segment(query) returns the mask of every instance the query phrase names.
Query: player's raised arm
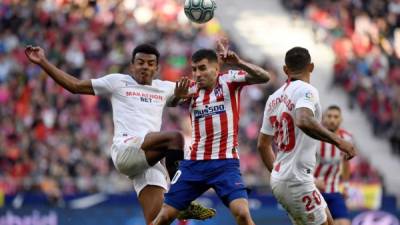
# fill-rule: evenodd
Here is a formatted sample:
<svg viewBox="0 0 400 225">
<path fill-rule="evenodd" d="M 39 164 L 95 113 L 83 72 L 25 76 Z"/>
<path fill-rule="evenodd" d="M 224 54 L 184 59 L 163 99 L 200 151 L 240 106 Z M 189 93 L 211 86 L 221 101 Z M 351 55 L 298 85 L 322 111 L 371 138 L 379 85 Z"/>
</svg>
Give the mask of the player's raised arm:
<svg viewBox="0 0 400 225">
<path fill-rule="evenodd" d="M 346 158 L 349 159 L 355 156 L 355 150 L 353 144 L 341 138 L 337 135 L 321 125 L 317 119 L 315 119 L 313 111 L 310 109 L 305 107 L 301 107 L 296 109 L 295 114 L 295 120 L 296 126 L 300 128 L 304 133 L 313 138 L 318 140 L 327 142 L 336 145 L 339 149 L 347 154 Z"/>
<path fill-rule="evenodd" d="M 270 80 L 270 76 L 269 73 L 262 68 L 258 66 L 240 59 L 238 64 L 238 67 L 247 72 L 247 74 L 245 77 L 247 83 L 252 84 L 266 83 L 267 82 Z"/>
<path fill-rule="evenodd" d="M 176 81 L 176 85 L 174 90 L 174 94 L 170 97 L 167 99 L 167 103 L 166 103 L 168 107 L 174 107 L 188 98 L 189 94 L 189 88 L 191 81 L 186 77 L 184 77 L 178 81 Z"/>
<path fill-rule="evenodd" d="M 35 46 L 27 46 L 25 49 L 25 53 L 28 58 L 31 62 L 36 64 L 40 66 L 52 79 L 67 90 L 74 94 L 86 94 L 93 95 L 95 94 L 90 80 L 80 80 L 69 74 L 59 69 L 51 63 L 48 60 L 45 55 L 44 51 L 41 47 Z"/>
<path fill-rule="evenodd" d="M 247 83 L 252 84 L 266 83 L 270 80 L 270 76 L 268 72 L 262 68 L 258 66 L 248 62 L 242 59 L 234 52 L 228 49 L 227 42 L 224 38 L 223 40 L 219 40 L 217 43 L 217 52 L 219 56 L 222 61 L 223 62 L 227 64 L 236 66 L 247 73 L 245 77 Z"/>
</svg>

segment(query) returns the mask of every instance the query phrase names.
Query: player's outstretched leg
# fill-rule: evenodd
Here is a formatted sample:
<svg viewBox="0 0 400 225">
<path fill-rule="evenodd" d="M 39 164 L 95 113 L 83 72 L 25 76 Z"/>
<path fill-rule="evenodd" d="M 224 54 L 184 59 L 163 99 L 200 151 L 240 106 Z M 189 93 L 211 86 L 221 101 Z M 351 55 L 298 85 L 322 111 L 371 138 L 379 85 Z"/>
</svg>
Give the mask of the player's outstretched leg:
<svg viewBox="0 0 400 225">
<path fill-rule="evenodd" d="M 141 147 L 145 152 L 146 159 L 150 166 L 152 166 L 168 155 L 168 153 L 175 154 L 179 160 L 183 159 L 184 137 L 180 132 L 173 132 L 168 131 L 166 132 L 151 132 L 146 135 Z"/>
<path fill-rule="evenodd" d="M 143 210 L 143 212 L 146 224 L 150 224 L 156 217 L 160 211 L 162 207 L 163 201 L 163 196 L 165 192 L 165 189 L 161 187 L 152 185 L 147 185 L 147 186 L 143 188 L 138 197 L 139 202 Z"/>
<path fill-rule="evenodd" d="M 166 166 L 171 179 L 178 169 L 178 162 L 183 159 L 184 138 L 180 132 L 151 132 L 146 135 L 141 147 L 145 153 L 146 159 L 149 165 L 153 166 L 165 157 L 166 159 Z M 153 220 L 154 220 L 158 213 L 161 209 L 165 190 L 162 188 L 156 188 L 153 186 L 148 186 L 144 187 L 149 191 L 141 192 L 139 197 L 145 216 L 147 225 Z M 191 219 L 204 220 L 213 217 L 216 213 L 214 209 L 208 208 L 195 203 L 192 203 L 187 209 L 182 211 L 178 216 L 182 219 Z M 151 204 L 149 208 L 147 206 Z"/>
<path fill-rule="evenodd" d="M 166 159 L 166 167 L 171 180 L 178 168 L 178 162 L 183 159 L 184 155 L 183 151 L 184 147 L 184 139 L 183 135 L 179 132 L 168 132 L 152 132 L 147 134 L 143 142 L 141 147 L 145 152 L 145 154 L 148 164 L 152 166 L 158 162 L 165 157 Z"/>
<path fill-rule="evenodd" d="M 177 217 L 179 213 L 179 211 L 173 207 L 166 204 L 164 204 L 160 212 L 153 222 L 149 225 L 168 225 L 172 223 Z"/>
<path fill-rule="evenodd" d="M 236 199 L 231 202 L 230 201 L 229 207 L 238 225 L 254 225 L 254 223 L 251 217 L 250 213 L 247 199 L 241 198 L 237 199 Z"/>
</svg>

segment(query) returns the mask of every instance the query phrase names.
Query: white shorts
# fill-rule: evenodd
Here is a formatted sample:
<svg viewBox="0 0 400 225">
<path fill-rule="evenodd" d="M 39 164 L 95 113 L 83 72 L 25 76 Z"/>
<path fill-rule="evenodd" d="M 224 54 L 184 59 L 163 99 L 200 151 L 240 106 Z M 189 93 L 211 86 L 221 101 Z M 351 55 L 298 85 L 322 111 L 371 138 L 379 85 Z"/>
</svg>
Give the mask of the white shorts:
<svg viewBox="0 0 400 225">
<path fill-rule="evenodd" d="M 142 189 L 148 185 L 152 185 L 159 186 L 168 191 L 168 174 L 166 170 L 163 165 L 159 162 L 152 166 L 148 164 L 144 151 L 145 150 L 140 149 L 145 137 L 127 137 L 127 138 L 116 141 L 113 143 L 111 151 L 111 155 L 115 166 L 118 171 L 132 179 L 135 190 L 138 196 Z"/>
<path fill-rule="evenodd" d="M 293 224 L 298 225 L 320 225 L 324 223 L 327 219 L 326 209 L 327 205 L 325 201 L 313 182 L 307 183 L 298 183 L 296 184 L 288 182 L 280 181 L 275 181 L 271 180 L 272 191 L 274 195 L 278 201 L 288 213 L 291 219 Z"/>
</svg>

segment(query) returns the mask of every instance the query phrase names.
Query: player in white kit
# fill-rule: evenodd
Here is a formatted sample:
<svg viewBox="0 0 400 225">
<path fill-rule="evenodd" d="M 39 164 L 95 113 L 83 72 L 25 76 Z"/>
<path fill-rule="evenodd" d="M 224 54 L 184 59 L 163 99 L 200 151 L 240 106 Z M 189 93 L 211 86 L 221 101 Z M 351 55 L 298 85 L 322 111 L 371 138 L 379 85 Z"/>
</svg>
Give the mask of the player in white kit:
<svg viewBox="0 0 400 225">
<path fill-rule="evenodd" d="M 295 46 L 286 53 L 284 71 L 288 76 L 288 81 L 268 98 L 265 109 L 262 127 L 258 142 L 258 149 L 265 165 L 271 173 L 271 185 L 273 194 L 281 205 L 285 208 L 294 224 L 299 225 L 305 224 L 310 225 L 333 224 L 332 219 L 324 201 L 314 183 L 313 171 L 316 163 L 317 140 L 325 141 L 333 144 L 346 153 L 347 158 L 353 157 L 355 153 L 352 144 L 342 139 L 337 135 L 329 131 L 320 124 L 321 108 L 317 89 L 310 85 L 310 76 L 314 67 L 307 49 Z M 276 146 L 277 152 L 276 159 L 271 145 Z"/>
<path fill-rule="evenodd" d="M 68 74 L 57 68 L 46 59 L 43 48 L 28 46 L 25 52 L 30 61 L 38 65 L 60 85 L 72 93 L 104 96 L 112 100 L 114 131 L 113 143 L 111 149 L 111 156 L 115 166 L 120 172 L 133 180 L 134 187 L 143 211 L 147 225 L 155 218 L 162 206 L 164 193 L 168 188 L 168 173 L 159 161 L 166 156 L 167 166 L 171 177 L 177 169 L 176 160 L 183 159 L 184 138 L 179 132 L 160 132 L 163 110 L 172 95 L 179 96 L 181 88 L 188 81 L 184 79 L 178 83 L 153 79 L 158 69 L 159 52 L 153 46 L 144 44 L 136 47 L 133 52 L 129 70 L 131 75 L 115 73 L 107 75 L 97 79 L 87 80 L 80 80 Z M 214 210 L 202 208 L 199 204 L 191 205 L 191 209 L 198 214 L 185 213 L 189 218 L 204 219 L 211 217 L 215 214 Z"/>
<path fill-rule="evenodd" d="M 321 141 L 317 153 L 317 165 L 314 174 L 316 186 L 317 186 L 325 200 L 332 215 L 335 225 L 350 225 L 350 221 L 348 218 L 348 213 L 344 198 L 347 194 L 349 184 L 348 183 L 350 176 L 350 162 L 344 158 L 344 154 L 337 149 L 335 145 Z M 322 122 L 325 127 L 331 131 L 337 134 L 342 138 L 350 142 L 354 142 L 351 134 L 340 127 L 342 119 L 341 109 L 335 105 L 330 105 L 324 113 Z M 339 187 L 339 182 L 343 182 L 344 190 L 343 188 L 343 193 L 340 192 Z"/>
</svg>

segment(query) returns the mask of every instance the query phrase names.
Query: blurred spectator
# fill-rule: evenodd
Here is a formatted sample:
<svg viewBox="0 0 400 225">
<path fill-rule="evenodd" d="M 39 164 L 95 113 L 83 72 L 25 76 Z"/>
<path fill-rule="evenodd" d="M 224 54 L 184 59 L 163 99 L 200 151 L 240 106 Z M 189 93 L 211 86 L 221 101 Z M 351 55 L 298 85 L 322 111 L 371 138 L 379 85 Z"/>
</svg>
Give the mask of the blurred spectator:
<svg viewBox="0 0 400 225">
<path fill-rule="evenodd" d="M 0 72 L 0 114 L 0 187 L 7 195 L 25 191 L 46 193 L 52 202 L 57 203 L 62 194 L 74 194 L 80 192 L 129 192 L 133 190 L 129 179 L 123 177 L 116 172 L 109 156 L 109 150 L 113 133 L 110 104 L 106 100 L 92 96 L 76 96 L 61 88 L 40 69 L 27 61 L 23 51 L 25 45 L 32 44 L 41 46 L 46 50 L 49 59 L 64 70 L 81 79 L 90 79 L 114 72 L 121 72 L 129 62 L 131 51 L 139 43 L 147 42 L 155 44 L 161 53 L 160 66 L 160 78 L 174 81 L 183 75 L 189 75 L 188 59 L 194 50 L 202 47 L 213 48 L 216 40 L 222 33 L 219 24 L 215 21 L 201 27 L 194 26 L 187 21 L 183 13 L 181 1 L 175 0 L 43 0 L 36 1 L 22 0 L 2 0 L 0 4 Z M 266 179 L 258 179 L 266 170 L 259 163 L 255 149 L 257 135 L 266 98 L 277 86 L 279 82 L 273 73 L 273 81 L 266 85 L 243 90 L 243 111 L 240 128 L 243 173 L 250 186 L 266 187 Z M 183 123 L 182 115 L 188 115 L 184 108 L 167 109 L 162 129 L 176 129 L 183 130 L 190 143 L 190 123 Z"/>
<path fill-rule="evenodd" d="M 399 96 L 400 82 L 400 28 L 400 1 L 396 0 L 338 1 L 331 0 L 327 1 L 309 0 L 282 0 L 285 6 L 291 9 L 298 10 L 298 5 L 302 6 L 301 11 L 306 18 L 312 21 L 316 41 L 324 41 L 331 45 L 336 55 L 333 84 L 343 85 L 345 91 L 349 93 L 350 97 L 349 105 L 352 109 L 357 103 L 365 111 L 373 126 L 373 130 L 375 135 L 390 139 L 394 152 L 399 152 L 399 127 L 398 123 L 400 100 Z"/>
<path fill-rule="evenodd" d="M 400 80 L 400 55 L 396 53 L 395 40 L 396 27 L 400 21 L 399 1 L 391 1 L 390 6 L 387 0 L 350 1 L 342 0 L 338 1 L 332 0 L 327 1 L 311 0 L 282 0 L 283 5 L 288 9 L 302 15 L 311 21 L 316 42 L 325 42 L 331 45 L 336 57 L 334 68 L 333 84 L 342 86 L 349 95 L 349 105 L 352 109 L 357 104 L 364 110 L 372 122 L 374 134 L 390 138 L 394 151 L 400 152 L 399 148 L 400 126 L 398 117 L 400 116 L 399 111 L 400 100 L 399 96 Z M 381 178 L 375 169 L 371 167 L 368 161 L 360 156 L 351 160 L 351 182 L 381 183 Z"/>
</svg>

